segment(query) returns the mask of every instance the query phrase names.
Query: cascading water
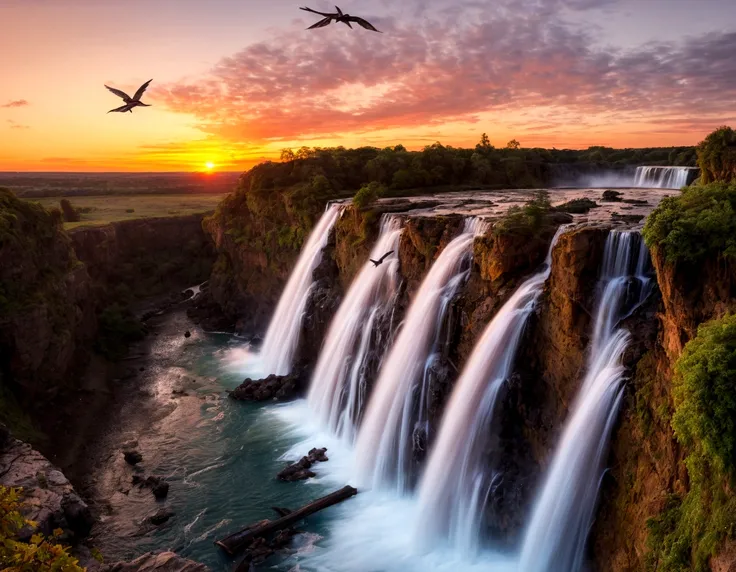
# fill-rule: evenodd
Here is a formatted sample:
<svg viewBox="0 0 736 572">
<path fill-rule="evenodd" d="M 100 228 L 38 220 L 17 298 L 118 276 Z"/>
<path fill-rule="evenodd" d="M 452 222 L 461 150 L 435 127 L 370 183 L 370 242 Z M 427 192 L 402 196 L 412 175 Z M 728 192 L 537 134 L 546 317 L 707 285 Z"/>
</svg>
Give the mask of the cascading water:
<svg viewBox="0 0 736 572">
<path fill-rule="evenodd" d="M 289 373 L 294 355 L 297 350 L 304 311 L 314 282 L 312 277 L 314 269 L 321 263 L 323 250 L 328 242 L 329 235 L 343 208 L 340 204 L 330 204 L 310 235 L 305 246 L 281 296 L 275 312 L 268 329 L 259 356 L 259 360 L 264 374 L 285 375 Z"/>
<path fill-rule="evenodd" d="M 560 227 L 551 244 L 543 269 L 523 283 L 495 316 L 476 345 L 456 385 L 446 409 L 439 432 L 419 487 L 419 516 L 415 533 L 418 542 L 425 546 L 431 546 L 440 539 L 447 538 L 462 551 L 471 554 L 478 550 L 483 512 L 491 487 L 501 476 L 488 462 L 489 434 L 497 398 L 506 379 L 510 376 L 519 343 L 523 330 L 550 273 L 552 250 L 565 227 Z"/>
<path fill-rule="evenodd" d="M 635 179 L 634 186 L 641 188 L 679 189 L 689 184 L 697 169 L 692 167 L 671 167 L 649 166 L 647 167 L 637 167 L 635 175 Z"/>
<path fill-rule="evenodd" d="M 629 339 L 628 331 L 615 327 L 620 320 L 641 305 L 651 291 L 652 281 L 647 274 L 650 263 L 648 252 L 638 233 L 612 231 L 607 240 L 600 282 L 600 291 L 587 373 L 556 452 L 524 538 L 519 569 L 523 572 L 576 572 L 582 568 L 587 536 L 591 525 L 611 430 L 615 422 L 621 399 L 624 369 L 621 360 Z"/>
<path fill-rule="evenodd" d="M 356 449 L 359 477 L 362 485 L 371 487 L 389 483 L 395 484 L 400 492 L 406 491 L 412 475 L 411 466 L 414 443 L 425 439 L 427 433 L 429 388 L 428 371 L 436 357 L 441 327 L 449 305 L 469 274 L 474 237 L 488 227 L 479 218 L 467 219 L 463 232 L 445 247 L 423 281 L 410 307 L 400 332 L 382 368 L 357 439 Z"/>
<path fill-rule="evenodd" d="M 321 422 L 347 441 L 353 442 L 356 427 L 363 409 L 366 362 L 372 351 L 385 351 L 386 341 L 378 339 L 381 329 L 376 326 L 381 319 L 392 315 L 397 295 L 399 282 L 398 269 L 398 258 L 395 254 L 376 267 L 368 261 L 354 280 L 331 323 L 328 333 L 313 374 L 307 399 L 309 407 L 316 413 Z M 379 237 L 369 257 L 377 260 L 388 251 L 397 252 L 402 229 L 401 218 L 384 214 Z"/>
</svg>

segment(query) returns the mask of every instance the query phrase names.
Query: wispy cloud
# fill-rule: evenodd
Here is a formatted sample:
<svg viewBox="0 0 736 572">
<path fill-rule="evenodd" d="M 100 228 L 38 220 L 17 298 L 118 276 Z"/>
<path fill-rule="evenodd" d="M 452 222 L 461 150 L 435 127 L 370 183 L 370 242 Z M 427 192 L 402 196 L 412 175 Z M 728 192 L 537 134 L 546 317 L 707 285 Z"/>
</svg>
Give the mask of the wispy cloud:
<svg viewBox="0 0 736 572">
<path fill-rule="evenodd" d="M 501 116 L 539 109 L 549 110 L 542 129 L 564 128 L 566 123 L 584 115 L 597 115 L 615 122 L 678 118 L 680 125 L 703 122 L 716 124 L 736 117 L 736 33 L 714 33 L 673 43 L 646 45 L 634 52 L 596 48 L 586 29 L 572 27 L 535 0 L 520 1 L 491 12 L 468 0 L 440 18 L 429 17 L 406 24 L 388 18 L 379 22 L 385 35 L 338 29 L 303 32 L 296 27 L 269 41 L 256 43 L 219 62 L 207 77 L 157 88 L 153 93 L 172 111 L 194 115 L 202 132 L 230 141 L 264 142 L 309 136 L 327 137 L 349 132 L 438 126 L 453 121 L 473 122 L 488 112 Z M 555 0 L 555 5 L 581 10 L 605 7 L 617 0 Z"/>
<path fill-rule="evenodd" d="M 30 129 L 30 126 L 22 124 L 20 124 L 12 120 L 8 119 L 7 122 L 9 124 L 9 128 L 12 129 L 25 130 Z"/>
<path fill-rule="evenodd" d="M 24 99 L 19 99 L 21 100 L 14 100 L 2 105 L 0 105 L 0 108 L 17 108 L 24 107 L 29 105 L 28 101 Z"/>
</svg>

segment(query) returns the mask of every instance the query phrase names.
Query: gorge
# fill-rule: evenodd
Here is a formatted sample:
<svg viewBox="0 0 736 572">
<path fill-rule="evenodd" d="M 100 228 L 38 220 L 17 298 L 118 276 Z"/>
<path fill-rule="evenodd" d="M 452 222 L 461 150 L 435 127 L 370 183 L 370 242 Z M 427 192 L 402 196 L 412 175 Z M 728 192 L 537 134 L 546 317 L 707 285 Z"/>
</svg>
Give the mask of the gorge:
<svg viewBox="0 0 736 572">
<path fill-rule="evenodd" d="M 695 259 L 671 258 L 668 243 L 655 241 L 651 253 L 641 235 L 645 216 L 671 208 L 678 193 L 665 186 L 620 189 L 550 189 L 546 195 L 529 190 L 480 190 L 375 199 L 363 208 L 329 192 L 315 200 L 273 189 L 262 193 L 248 175 L 215 213 L 201 220 L 83 230 L 53 235 L 63 283 L 75 293 L 63 295 L 69 333 L 51 332 L 39 362 L 17 361 L 36 354 L 19 324 L 31 318 L 19 312 L 3 324 L 3 376 L 37 390 L 73 349 L 54 349 L 62 341 L 83 349 L 106 323 L 98 317 L 117 300 L 121 268 L 144 242 L 158 242 L 162 256 L 173 258 L 178 243 L 154 234 L 168 224 L 191 242 L 191 256 L 202 264 L 183 276 L 165 269 L 152 280 L 153 265 L 125 268 L 142 281 L 162 282 L 162 292 L 210 280 L 191 300 L 147 318 L 148 338 L 134 340 L 123 367 L 138 371 L 136 382 L 113 390 L 124 404 L 114 416 L 118 429 L 97 437 L 87 450 L 96 476 L 75 475 L 103 520 L 94 526 L 93 539 L 105 553 L 126 560 L 150 550 L 172 549 L 218 570 L 231 570 L 234 562 L 211 547 L 214 539 L 267 516 L 273 504 L 292 509 L 348 483 L 358 487 L 359 496 L 310 519 L 291 552 L 264 563 L 283 569 L 381 570 L 488 569 L 533 571 L 572 570 L 641 570 L 668 556 L 650 546 L 653 526 L 689 489 L 685 453 L 670 424 L 675 401 L 670 382 L 677 361 L 701 323 L 726 316 L 736 300 L 734 270 L 712 250 Z M 271 374 L 273 384 L 298 377 L 296 399 L 284 404 L 239 402 L 228 395 L 247 375 L 255 385 Z M 310 468 L 317 475 L 303 483 L 280 483 L 274 479 L 286 460 L 297 460 L 313 447 L 326 447 L 329 461 Z M 129 482 L 135 474 L 161 475 L 172 487 L 164 504 Z M 726 570 L 733 562 L 727 533 L 706 560 L 713 570 Z M 144 458 L 138 468 L 127 466 L 122 454 L 130 444 Z M 171 512 L 165 524 L 152 527 L 147 520 L 160 507 Z M 42 288 L 45 283 L 30 271 L 12 278 Z M 44 293 L 49 316 L 58 312 L 54 290 Z M 393 251 L 380 266 L 366 262 Z"/>
</svg>

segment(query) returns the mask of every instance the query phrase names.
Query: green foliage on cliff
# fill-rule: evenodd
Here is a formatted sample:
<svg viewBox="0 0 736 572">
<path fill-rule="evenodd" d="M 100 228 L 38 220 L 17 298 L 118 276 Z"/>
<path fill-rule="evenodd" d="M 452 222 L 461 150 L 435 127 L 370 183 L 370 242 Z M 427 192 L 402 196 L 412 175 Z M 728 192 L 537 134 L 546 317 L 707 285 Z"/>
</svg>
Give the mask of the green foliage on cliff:
<svg viewBox="0 0 736 572">
<path fill-rule="evenodd" d="M 387 190 L 385 186 L 377 182 L 374 181 L 366 185 L 362 186 L 353 198 L 353 204 L 357 207 L 362 209 L 374 203 L 379 198 L 385 195 Z"/>
<path fill-rule="evenodd" d="M 548 193 L 545 191 L 540 191 L 534 194 L 533 200 L 528 201 L 523 207 L 516 206 L 509 208 L 505 216 L 494 225 L 493 230 L 494 235 L 498 236 L 506 234 L 517 234 L 532 235 L 537 233 L 542 227 L 546 217 L 551 211 L 551 206 Z"/>
<path fill-rule="evenodd" d="M 40 534 L 35 534 L 31 537 L 30 542 L 21 542 L 16 539 L 19 532 L 26 526 L 34 526 L 33 522 L 26 520 L 21 514 L 21 490 L 10 488 L 0 485 L 0 569 L 9 572 L 83 572 L 83 568 L 79 566 L 78 561 L 69 554 L 68 549 L 57 543 L 63 531 L 59 530 L 54 532 L 54 538 L 46 538 Z"/>
<path fill-rule="evenodd" d="M 672 496 L 662 514 L 649 522 L 649 563 L 651 568 L 665 572 L 691 570 L 702 572 L 709 570 L 709 560 L 717 551 L 724 539 L 736 534 L 736 497 L 733 492 L 736 463 L 736 315 L 731 315 L 700 326 L 697 336 L 687 344 L 675 367 L 674 389 L 675 407 L 672 424 L 676 436 L 687 452 L 686 462 L 690 484 L 689 491 L 682 497 Z"/>
<path fill-rule="evenodd" d="M 662 249 L 668 261 L 672 263 L 680 261 L 696 263 L 709 256 L 731 258 L 736 257 L 736 182 L 729 185 L 720 183 L 685 188 L 680 196 L 665 198 L 648 218 L 643 232 L 646 243 L 652 249 Z"/>
<path fill-rule="evenodd" d="M 691 448 L 697 445 L 724 472 L 732 472 L 736 461 L 736 314 L 700 326 L 696 337 L 688 343 L 676 366 L 674 390 L 677 409 L 673 419 L 673 427 L 679 441 L 684 445 Z"/>
<path fill-rule="evenodd" d="M 730 182 L 736 180 L 736 131 L 729 127 L 723 126 L 711 133 L 697 147 L 697 163 L 701 170 L 701 182 L 705 184 L 716 182 Z"/>
</svg>

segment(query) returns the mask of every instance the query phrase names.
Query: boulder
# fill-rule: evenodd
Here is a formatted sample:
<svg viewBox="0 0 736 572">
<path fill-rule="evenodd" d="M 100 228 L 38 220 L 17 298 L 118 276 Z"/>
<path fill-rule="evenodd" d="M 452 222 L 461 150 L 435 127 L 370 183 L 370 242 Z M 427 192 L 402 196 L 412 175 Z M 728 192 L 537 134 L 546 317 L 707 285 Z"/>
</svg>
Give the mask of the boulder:
<svg viewBox="0 0 736 572">
<path fill-rule="evenodd" d="M 48 535 L 60 527 L 68 537 L 77 540 L 88 535 L 94 521 L 88 506 L 79 496 L 63 473 L 29 445 L 8 436 L 6 445 L 0 454 L 0 485 L 22 489 L 22 513 L 24 517 L 37 523 L 36 529 L 26 528 L 21 534 L 21 539 L 27 540 L 36 530 Z"/>
<path fill-rule="evenodd" d="M 288 466 L 278 473 L 277 478 L 282 481 L 287 482 L 293 482 L 314 477 L 315 473 L 310 470 L 313 464 L 317 462 L 326 462 L 328 459 L 326 455 L 326 448 L 314 448 L 309 451 L 307 456 L 302 457 L 298 462 Z"/>
<path fill-rule="evenodd" d="M 306 388 L 308 377 L 305 370 L 300 370 L 284 376 L 271 375 L 264 379 L 258 380 L 247 379 L 239 386 L 228 394 L 232 399 L 246 401 L 254 401 L 258 402 L 274 400 L 279 401 L 284 401 L 297 398 Z"/>
<path fill-rule="evenodd" d="M 603 192 L 601 200 L 607 202 L 620 202 L 622 201 L 620 192 L 611 190 L 607 190 Z"/>
<path fill-rule="evenodd" d="M 160 477 L 154 476 L 143 477 L 139 475 L 134 475 L 132 478 L 132 484 L 140 487 L 141 488 L 149 488 L 157 499 L 164 499 L 168 494 L 170 484 Z"/>
<path fill-rule="evenodd" d="M 142 454 L 135 450 L 128 451 L 124 451 L 123 453 L 125 461 L 130 465 L 135 465 L 139 463 L 143 460 Z"/>
<path fill-rule="evenodd" d="M 158 526 L 166 522 L 176 514 L 172 510 L 165 508 L 163 508 L 146 518 L 146 522 Z"/>
</svg>

